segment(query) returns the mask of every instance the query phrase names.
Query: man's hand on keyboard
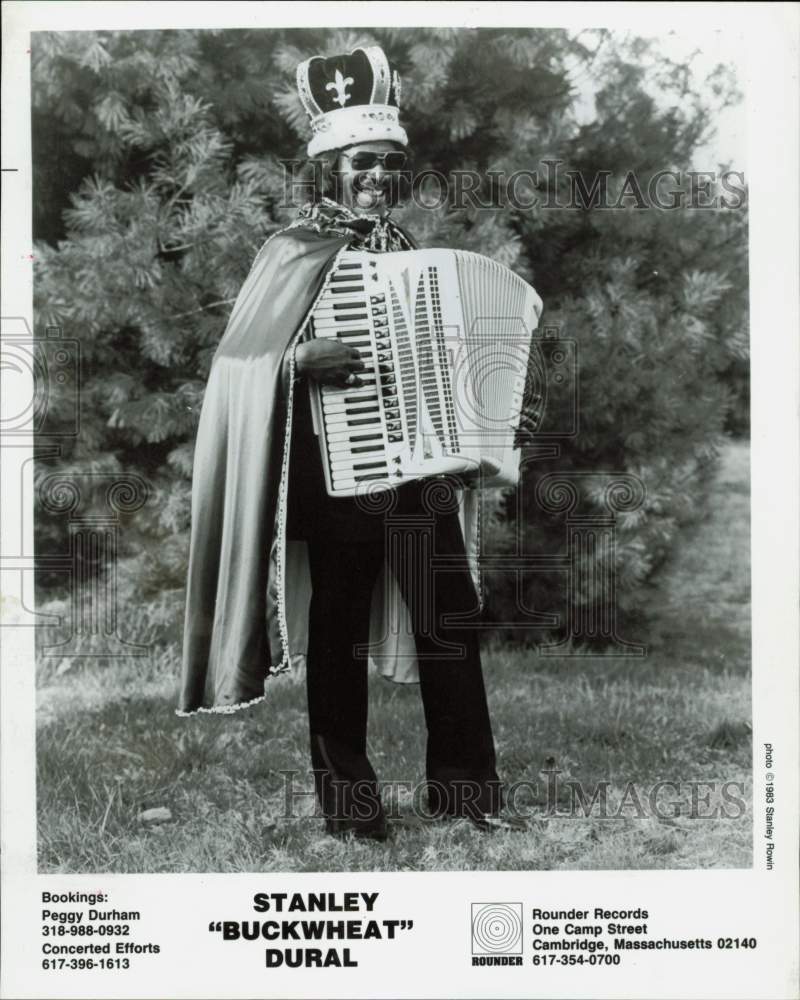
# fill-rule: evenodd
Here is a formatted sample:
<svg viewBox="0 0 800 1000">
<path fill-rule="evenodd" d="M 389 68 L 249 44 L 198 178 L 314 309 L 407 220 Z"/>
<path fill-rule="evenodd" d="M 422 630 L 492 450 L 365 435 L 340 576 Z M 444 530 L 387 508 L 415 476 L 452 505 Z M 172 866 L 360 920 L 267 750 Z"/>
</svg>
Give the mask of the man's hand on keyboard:
<svg viewBox="0 0 800 1000">
<path fill-rule="evenodd" d="M 311 377 L 320 383 L 345 387 L 359 387 L 362 383 L 357 374 L 365 369 L 358 350 L 344 345 L 338 341 L 326 338 L 319 338 L 298 344 L 295 355 L 297 370 L 300 375 Z"/>
</svg>

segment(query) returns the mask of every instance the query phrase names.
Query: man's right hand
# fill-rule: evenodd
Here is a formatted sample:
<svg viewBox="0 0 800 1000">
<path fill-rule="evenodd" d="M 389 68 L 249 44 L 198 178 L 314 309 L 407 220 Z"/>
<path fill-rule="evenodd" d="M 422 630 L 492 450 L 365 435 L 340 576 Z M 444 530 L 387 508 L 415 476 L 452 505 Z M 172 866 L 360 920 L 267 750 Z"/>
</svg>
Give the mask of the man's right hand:
<svg viewBox="0 0 800 1000">
<path fill-rule="evenodd" d="M 296 368 L 299 374 L 309 376 L 322 384 L 356 387 L 362 384 L 356 373 L 365 369 L 358 350 L 347 346 L 338 341 L 325 338 L 319 338 L 298 344 L 295 355 Z"/>
</svg>

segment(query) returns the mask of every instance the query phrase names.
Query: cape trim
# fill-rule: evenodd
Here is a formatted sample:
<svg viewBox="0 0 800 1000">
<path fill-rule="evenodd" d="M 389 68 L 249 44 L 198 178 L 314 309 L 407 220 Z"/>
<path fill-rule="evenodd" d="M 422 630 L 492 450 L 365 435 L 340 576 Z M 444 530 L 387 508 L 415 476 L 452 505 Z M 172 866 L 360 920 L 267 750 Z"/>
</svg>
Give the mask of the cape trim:
<svg viewBox="0 0 800 1000">
<path fill-rule="evenodd" d="M 250 707 L 267 699 L 266 693 L 247 701 L 238 702 L 231 705 L 224 705 L 208 707 L 199 707 L 191 711 L 185 711 L 178 709 L 174 709 L 174 714 L 179 717 L 186 718 L 201 714 L 232 714 Z"/>
<path fill-rule="evenodd" d="M 317 303 L 327 289 L 340 257 L 348 247 L 343 247 L 335 256 L 327 272 L 320 291 L 287 349 L 289 356 L 287 414 L 277 508 L 277 522 L 278 542 L 276 556 L 278 622 L 281 644 L 281 661 L 269 667 L 268 677 L 292 670 L 288 634 L 285 600 L 286 583 L 285 576 L 286 529 L 289 463 L 291 447 L 296 361 L 295 354 L 300 339 L 305 332 Z"/>
</svg>

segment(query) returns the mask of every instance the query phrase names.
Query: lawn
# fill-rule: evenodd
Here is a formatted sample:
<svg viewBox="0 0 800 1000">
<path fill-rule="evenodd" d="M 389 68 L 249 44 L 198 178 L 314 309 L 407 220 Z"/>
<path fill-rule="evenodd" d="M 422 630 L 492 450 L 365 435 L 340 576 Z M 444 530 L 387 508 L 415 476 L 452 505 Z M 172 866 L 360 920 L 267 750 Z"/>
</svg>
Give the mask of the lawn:
<svg viewBox="0 0 800 1000">
<path fill-rule="evenodd" d="M 704 517 L 689 530 L 649 593 L 648 635 L 624 637 L 648 645 L 645 659 L 543 658 L 533 649 L 487 644 L 482 655 L 502 779 L 523 783 L 516 804 L 528 818 L 528 830 L 481 833 L 467 821 L 413 822 L 413 795 L 396 784 L 423 782 L 424 726 L 418 689 L 372 677 L 370 700 L 370 757 L 382 781 L 393 821 L 387 844 L 336 840 L 325 835 L 310 794 L 304 682 L 300 673 L 274 679 L 268 701 L 231 716 L 174 716 L 180 649 L 176 643 L 158 646 L 150 658 L 114 662 L 41 660 L 38 687 L 38 785 L 40 870 L 46 872 L 239 872 L 263 871 L 722 868 L 750 867 L 752 854 L 749 572 L 749 451 L 742 441 L 727 445 Z M 570 782 L 579 783 L 589 796 L 599 783 L 606 793 L 606 814 L 571 808 Z M 156 611 L 142 607 L 128 610 L 121 632 L 146 642 Z M 659 781 L 679 782 L 658 794 L 658 811 L 649 808 L 651 787 Z M 548 795 L 547 767 L 558 769 L 558 796 Z M 287 819 L 287 772 L 293 772 L 294 808 Z"/>
</svg>

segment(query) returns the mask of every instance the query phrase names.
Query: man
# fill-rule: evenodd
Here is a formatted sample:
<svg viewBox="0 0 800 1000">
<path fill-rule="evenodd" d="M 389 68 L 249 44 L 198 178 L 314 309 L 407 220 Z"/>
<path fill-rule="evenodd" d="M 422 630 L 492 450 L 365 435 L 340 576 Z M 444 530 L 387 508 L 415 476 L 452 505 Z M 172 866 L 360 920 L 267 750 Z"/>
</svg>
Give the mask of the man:
<svg viewBox="0 0 800 1000">
<path fill-rule="evenodd" d="M 308 319 L 341 250 L 349 248 L 380 252 L 413 248 L 413 240 L 388 218 L 398 172 L 404 169 L 407 138 L 398 118 L 400 83 L 380 48 L 371 47 L 340 56 L 310 59 L 298 67 L 298 88 L 314 133 L 307 152 L 328 164 L 321 183 L 332 183 L 333 200 L 320 191 L 298 220 L 262 248 L 241 291 L 212 365 L 198 432 L 194 472 L 191 541 L 180 712 L 232 711 L 263 698 L 266 677 L 290 666 L 290 620 L 301 599 L 288 577 L 294 570 L 287 540 L 305 543 L 312 594 L 308 612 L 307 687 L 311 752 L 316 788 L 329 833 L 385 839 L 387 826 L 374 772 L 367 756 L 367 658 L 373 590 L 385 567 L 396 580 L 414 630 L 418 673 L 428 733 L 426 759 L 429 810 L 441 816 L 467 816 L 486 829 L 500 810 L 500 789 L 475 627 L 449 624 L 447 619 L 477 617 L 477 599 L 460 524 L 457 491 L 442 499 L 441 483 L 416 482 L 395 489 L 384 506 L 327 496 L 309 402 L 310 382 L 358 387 L 364 365 L 357 351 L 338 342 L 310 339 Z M 432 528 L 434 553 L 451 557 L 447 573 L 433 571 L 420 535 Z M 386 545 L 391 531 L 400 544 Z"/>
</svg>

